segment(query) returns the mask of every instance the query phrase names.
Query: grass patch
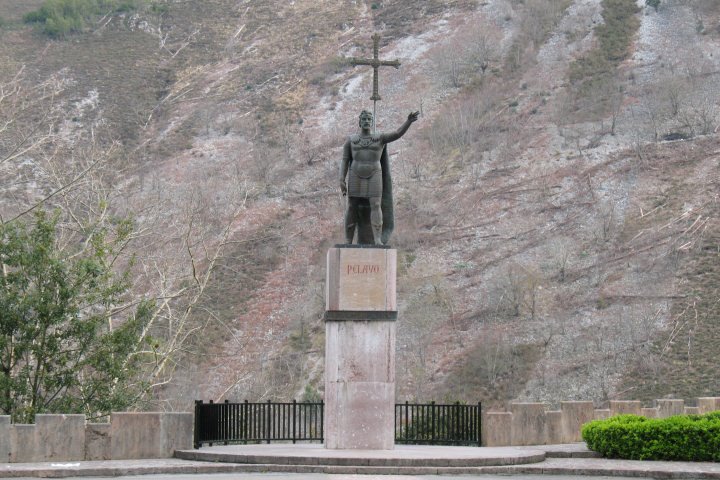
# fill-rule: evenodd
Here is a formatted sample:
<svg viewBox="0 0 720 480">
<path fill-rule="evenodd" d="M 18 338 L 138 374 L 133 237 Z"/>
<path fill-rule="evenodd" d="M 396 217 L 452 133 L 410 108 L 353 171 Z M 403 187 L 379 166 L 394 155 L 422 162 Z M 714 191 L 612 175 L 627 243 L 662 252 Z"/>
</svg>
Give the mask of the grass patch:
<svg viewBox="0 0 720 480">
<path fill-rule="evenodd" d="M 598 43 L 596 47 L 587 53 L 587 55 L 577 60 L 570 65 L 570 81 L 575 84 L 580 84 L 580 90 L 588 94 L 594 91 L 598 84 L 607 80 L 607 76 L 614 76 L 615 70 L 620 63 L 627 58 L 632 40 L 640 25 L 637 15 L 639 8 L 634 0 L 602 0 L 604 23 L 596 27 L 594 31 Z"/>
<path fill-rule="evenodd" d="M 63 38 L 72 33 L 80 32 L 86 29 L 89 23 L 99 16 L 114 13 L 126 12 L 134 10 L 138 7 L 137 0 L 46 0 L 40 8 L 24 15 L 23 20 L 27 23 L 40 25 L 43 33 L 54 38 Z"/>
<path fill-rule="evenodd" d="M 571 123 L 604 119 L 611 112 L 617 111 L 618 105 L 622 98 L 622 86 L 616 72 L 620 63 L 628 57 L 631 44 L 640 24 L 637 14 L 640 10 L 634 0 L 602 0 L 604 23 L 595 27 L 594 31 L 597 42 L 594 48 L 569 65 L 569 84 L 567 110 L 562 116 Z"/>
<path fill-rule="evenodd" d="M 717 358 L 720 351 L 720 226 L 716 220 L 720 214 L 720 205 L 709 203 L 703 214 L 713 219 L 691 249 L 673 252 L 665 260 L 668 273 L 674 275 L 678 282 L 677 294 L 681 297 L 672 302 L 669 318 L 663 330 L 656 335 L 647 355 L 641 356 L 623 375 L 624 379 L 618 389 L 639 400 L 651 400 L 671 395 L 677 398 L 689 398 L 716 395 L 720 387 L 720 378 L 717 374 Z M 716 183 L 711 181 L 706 186 L 698 184 L 696 180 L 683 181 L 677 173 L 698 168 L 696 163 L 715 149 L 715 142 L 706 143 L 695 141 L 693 150 L 688 146 L 654 152 L 653 157 L 662 160 L 668 156 L 679 159 L 675 165 L 662 167 L 666 172 L 663 176 L 663 184 L 647 199 L 646 210 L 657 208 L 657 213 L 626 222 L 622 236 L 623 242 L 628 242 L 641 232 L 658 232 L 661 226 L 673 221 L 682 215 L 688 201 L 700 189 L 717 190 Z M 691 237 L 681 237 L 680 245 Z M 687 221 L 686 228 L 694 222 L 694 218 Z"/>
</svg>

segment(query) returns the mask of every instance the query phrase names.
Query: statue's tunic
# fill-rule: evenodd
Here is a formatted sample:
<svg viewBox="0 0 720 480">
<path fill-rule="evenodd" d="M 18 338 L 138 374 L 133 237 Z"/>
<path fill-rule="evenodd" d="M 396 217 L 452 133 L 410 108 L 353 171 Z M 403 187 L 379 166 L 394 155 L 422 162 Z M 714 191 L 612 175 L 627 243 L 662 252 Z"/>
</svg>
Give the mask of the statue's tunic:
<svg viewBox="0 0 720 480">
<path fill-rule="evenodd" d="M 350 165 L 349 169 L 347 187 L 349 196 L 363 198 L 382 197 L 383 191 L 383 184 L 381 164 L 380 160 L 385 145 L 380 134 L 374 134 L 368 137 L 362 137 L 358 135 L 352 135 L 345 144 L 344 155 Z"/>
</svg>

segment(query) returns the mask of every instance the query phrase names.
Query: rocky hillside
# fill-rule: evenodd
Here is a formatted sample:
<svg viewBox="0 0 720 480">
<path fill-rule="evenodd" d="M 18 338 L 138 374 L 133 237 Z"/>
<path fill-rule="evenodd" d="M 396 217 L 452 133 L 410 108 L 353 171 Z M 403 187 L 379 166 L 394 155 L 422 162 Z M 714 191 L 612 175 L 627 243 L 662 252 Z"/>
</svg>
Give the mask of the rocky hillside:
<svg viewBox="0 0 720 480">
<path fill-rule="evenodd" d="M 395 185 L 396 231 L 391 243 L 399 250 L 398 398 L 503 402 L 510 399 L 535 400 L 686 397 L 717 395 L 720 316 L 720 139 L 717 135 L 720 61 L 720 4 L 711 0 L 662 0 L 657 9 L 632 0 L 303 1 L 233 0 L 135 2 L 134 8 L 91 17 L 81 31 L 54 39 L 21 19 L 44 2 L 11 0 L 0 3 L 0 82 L 15 101 L 0 103 L 0 113 L 17 120 L 1 131 L 2 217 L 11 219 L 44 198 L 68 212 L 68 222 L 90 222 L 102 215 L 132 215 L 138 227 L 130 252 L 136 254 L 136 294 L 155 297 L 160 307 L 149 337 L 159 359 L 152 368 L 153 400 L 168 408 L 186 408 L 194 398 L 266 399 L 322 396 L 324 256 L 327 247 L 343 240 L 338 168 L 344 138 L 356 130 L 358 111 L 371 107 L 371 69 L 349 66 L 344 57 L 372 55 L 372 33 L 381 33 L 381 57 L 401 60 L 402 68 L 381 70 L 378 130 L 394 130 L 412 109 L 422 111 L 421 119 L 390 150 Z"/>
</svg>

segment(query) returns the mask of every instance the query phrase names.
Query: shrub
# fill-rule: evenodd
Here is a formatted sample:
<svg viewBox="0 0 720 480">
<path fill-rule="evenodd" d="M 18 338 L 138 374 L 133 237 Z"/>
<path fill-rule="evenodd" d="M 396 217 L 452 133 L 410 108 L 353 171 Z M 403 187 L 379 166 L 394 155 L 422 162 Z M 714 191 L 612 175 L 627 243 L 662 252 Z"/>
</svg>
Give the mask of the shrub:
<svg viewBox="0 0 720 480">
<path fill-rule="evenodd" d="M 151 12 L 158 14 L 165 14 L 169 12 L 169 7 L 167 4 L 157 3 L 159 2 L 155 2 L 151 4 L 150 8 Z"/>
<path fill-rule="evenodd" d="M 137 7 L 135 0 L 126 0 L 121 2 L 115 7 L 115 11 L 118 12 L 129 12 L 135 10 Z"/>
<path fill-rule="evenodd" d="M 44 33 L 50 36 L 60 38 L 64 37 L 68 34 L 81 31 L 92 18 L 111 12 L 126 12 L 137 8 L 135 0 L 46 0 L 38 10 L 27 13 L 22 19 L 27 23 L 33 23 L 40 24 Z"/>
<path fill-rule="evenodd" d="M 720 411 L 702 415 L 680 415 L 662 419 L 650 419 L 634 415 L 622 415 L 603 420 L 597 420 L 584 425 L 582 429 L 582 436 L 589 448 L 600 453 L 605 457 L 641 460 L 715 461 L 720 461 Z"/>
<path fill-rule="evenodd" d="M 684 132 L 671 132 L 662 136 L 662 139 L 666 141 L 682 140 L 686 140 L 692 138 L 692 135 L 689 134 Z"/>
</svg>

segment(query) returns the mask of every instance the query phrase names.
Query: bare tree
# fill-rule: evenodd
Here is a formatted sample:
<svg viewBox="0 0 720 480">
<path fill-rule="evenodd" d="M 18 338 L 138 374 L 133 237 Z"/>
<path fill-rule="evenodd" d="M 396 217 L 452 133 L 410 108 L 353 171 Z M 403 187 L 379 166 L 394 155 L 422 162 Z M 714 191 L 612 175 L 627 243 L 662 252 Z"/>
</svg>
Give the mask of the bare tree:
<svg viewBox="0 0 720 480">
<path fill-rule="evenodd" d="M 523 311 L 527 312 L 532 320 L 536 318 L 538 306 L 538 295 L 541 288 L 542 279 L 539 273 L 533 268 L 527 267 L 513 262 L 505 271 L 505 277 L 501 285 L 502 293 L 501 300 L 510 315 L 516 317 L 520 316 Z"/>
<path fill-rule="evenodd" d="M 502 36 L 495 25 L 486 22 L 480 25 L 473 25 L 473 28 L 462 34 L 454 36 L 451 41 L 439 47 L 433 57 L 436 74 L 447 87 L 458 88 L 482 77 L 490 65 L 497 62 L 500 55 L 499 42 Z"/>
<path fill-rule="evenodd" d="M 65 85 L 60 79 L 52 78 L 34 86 L 25 80 L 22 70 L 0 83 L 0 175 L 4 197 L 0 199 L 0 221 L 13 222 L 24 218 L 36 208 L 59 210 L 59 248 L 79 254 L 90 248 L 94 232 L 130 228 L 124 235 L 125 241 L 112 261 L 118 270 L 131 269 L 133 285 L 126 304 L 113 306 L 119 313 L 144 301 L 151 307 L 150 317 L 129 360 L 139 359 L 142 366 L 136 373 L 136 383 L 145 387 L 139 402 L 162 400 L 161 389 L 175 379 L 176 367 L 197 353 L 198 340 L 207 326 L 217 329 L 219 320 L 213 311 L 202 304 L 218 264 L 235 235 L 234 228 L 252 193 L 250 183 L 243 177 L 228 179 L 232 188 L 220 188 L 211 182 L 225 182 L 225 178 L 238 172 L 224 164 L 214 166 L 218 171 L 207 177 L 199 175 L 195 186 L 182 192 L 159 176 L 148 188 L 130 179 L 118 165 L 123 151 L 120 145 L 90 123 L 70 133 L 63 131 L 65 122 L 74 109 L 62 100 Z"/>
</svg>

